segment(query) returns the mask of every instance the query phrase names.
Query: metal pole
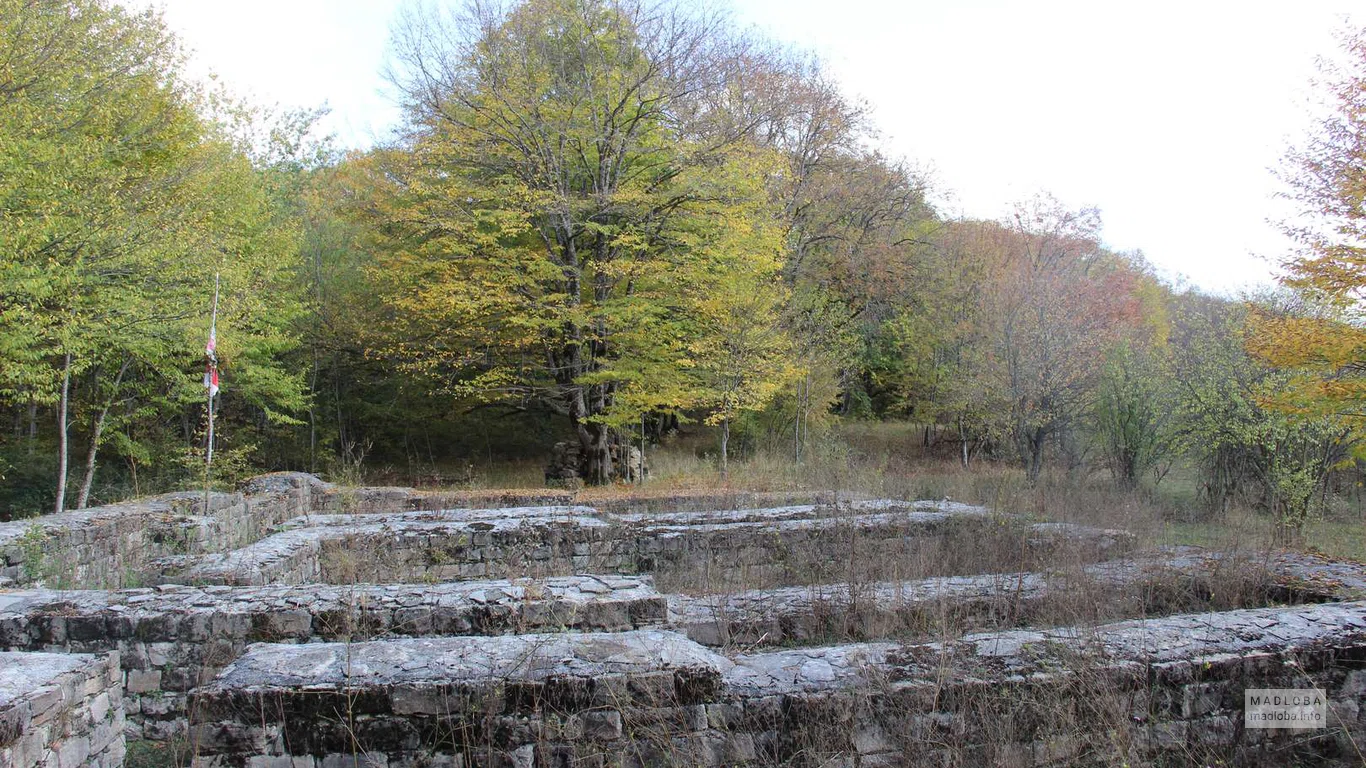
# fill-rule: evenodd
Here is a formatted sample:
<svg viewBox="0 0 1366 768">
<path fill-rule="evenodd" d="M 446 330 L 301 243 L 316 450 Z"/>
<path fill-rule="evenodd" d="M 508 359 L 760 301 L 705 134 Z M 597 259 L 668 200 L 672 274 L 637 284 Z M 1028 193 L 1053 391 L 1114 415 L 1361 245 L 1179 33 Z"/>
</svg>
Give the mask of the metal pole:
<svg viewBox="0 0 1366 768">
<path fill-rule="evenodd" d="M 208 422 L 206 456 L 204 475 L 204 515 L 208 515 L 210 511 L 210 493 L 211 465 L 213 456 L 214 440 L 214 390 L 209 379 L 206 383 L 206 387 Z M 216 371 L 216 319 L 219 301 L 220 276 L 216 272 L 215 277 L 215 289 L 210 332 L 210 363 L 214 368 L 205 375 L 212 376 Z"/>
</svg>

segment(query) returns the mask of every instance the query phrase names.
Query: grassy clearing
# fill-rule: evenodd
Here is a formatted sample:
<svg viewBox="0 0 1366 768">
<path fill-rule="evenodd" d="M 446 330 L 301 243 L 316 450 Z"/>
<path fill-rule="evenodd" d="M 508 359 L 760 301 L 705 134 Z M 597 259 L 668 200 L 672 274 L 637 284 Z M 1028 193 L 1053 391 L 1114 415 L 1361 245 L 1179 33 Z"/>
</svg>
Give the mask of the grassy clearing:
<svg viewBox="0 0 1366 768">
<path fill-rule="evenodd" d="M 731 463 L 728 478 L 718 472 L 716 435 L 711 430 L 697 426 L 649 450 L 650 478 L 643 486 L 620 485 L 579 490 L 576 497 L 584 503 L 623 497 L 734 491 L 812 493 L 835 491 L 880 497 L 953 500 L 974 503 L 1033 518 L 1124 528 L 1136 534 L 1142 546 L 1186 544 L 1245 551 L 1265 550 L 1273 545 L 1273 521 L 1239 506 L 1217 516 L 1207 513 L 1198 499 L 1197 479 L 1191 469 L 1178 465 L 1158 484 L 1134 490 L 1119 489 L 1104 470 L 1050 471 L 1033 487 L 1012 463 L 976 461 L 967 470 L 961 466 L 950 443 L 927 449 L 923 426 L 904 423 L 851 422 L 837 426 L 807 449 L 799 463 L 787 446 L 755 449 Z M 1301 547 L 1336 558 L 1366 560 L 1366 520 L 1359 488 L 1329 503 L 1330 514 L 1309 522 Z M 450 470 L 442 476 L 463 478 L 458 487 L 476 490 L 544 488 L 542 461 L 524 460 L 466 466 Z M 412 480 L 378 471 L 363 478 L 370 483 L 404 483 Z"/>
</svg>

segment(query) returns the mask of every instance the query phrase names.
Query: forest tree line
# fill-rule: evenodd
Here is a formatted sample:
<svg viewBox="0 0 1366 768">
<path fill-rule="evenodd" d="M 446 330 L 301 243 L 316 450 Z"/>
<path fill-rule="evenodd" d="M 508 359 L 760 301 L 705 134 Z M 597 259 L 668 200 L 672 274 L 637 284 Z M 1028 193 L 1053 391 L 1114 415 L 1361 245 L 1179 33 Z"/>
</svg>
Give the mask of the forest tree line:
<svg viewBox="0 0 1366 768">
<path fill-rule="evenodd" d="M 931 180 L 907 162 L 882 153 L 868 105 L 850 97 L 818 62 L 694 6 L 618 0 L 542 0 L 407 10 L 392 30 L 392 77 L 405 117 L 392 139 L 365 151 L 340 152 L 315 130 L 318 113 L 262 110 L 185 76 L 183 54 L 155 12 L 133 13 L 105 0 L 0 0 L 0 407 L 12 421 L 0 434 L 0 520 L 200 483 L 207 414 L 201 376 L 215 274 L 223 285 L 217 336 L 222 375 L 215 477 L 221 483 L 260 470 L 297 469 L 337 475 L 367 463 L 400 468 L 410 482 L 464 462 L 545 456 L 557 441 L 570 446 L 580 480 L 607 484 L 629 474 L 622 446 L 656 443 L 681 425 L 715 426 L 718 464 L 760 442 L 800 460 L 834 419 L 896 419 L 922 425 L 926 440 L 958 462 L 1018 462 L 1032 482 L 1046 470 L 1106 469 L 1124 486 L 1158 483 L 1178 460 L 1195 467 L 1206 503 L 1247 502 L 1294 523 L 1337 486 L 1358 478 L 1363 337 L 1358 306 L 1366 268 L 1362 245 L 1366 37 L 1344 36 L 1349 65 L 1327 80 L 1337 109 L 1287 160 L 1286 185 L 1303 209 L 1283 288 L 1238 301 L 1172 288 L 1138 255 L 1105 247 L 1099 212 L 1036 195 L 999 220 L 963 220 L 936 210 Z"/>
</svg>

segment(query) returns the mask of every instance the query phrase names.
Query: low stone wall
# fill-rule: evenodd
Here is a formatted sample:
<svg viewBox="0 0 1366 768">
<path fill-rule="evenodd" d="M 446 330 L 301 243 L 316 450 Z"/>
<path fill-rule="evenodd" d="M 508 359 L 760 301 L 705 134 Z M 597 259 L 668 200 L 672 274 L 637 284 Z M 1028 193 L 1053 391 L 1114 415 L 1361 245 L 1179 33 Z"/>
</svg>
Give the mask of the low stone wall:
<svg viewBox="0 0 1366 768">
<path fill-rule="evenodd" d="M 17 654 L 0 652 L 0 766 L 7 768 L 120 768 L 124 762 L 125 740 L 118 655 Z"/>
<path fill-rule="evenodd" d="M 990 533 L 985 509 L 952 503 L 859 501 L 715 512 L 678 511 L 717 504 L 791 497 L 783 494 L 691 494 L 603 500 L 599 507 L 522 507 L 503 509 L 446 509 L 453 502 L 483 501 L 497 504 L 567 500 L 573 496 L 562 492 L 530 493 L 425 492 L 407 488 L 338 488 L 303 473 L 276 473 L 249 480 L 236 494 L 211 493 L 206 510 L 202 494 L 185 492 L 0 525 L 0 587 L 123 588 L 155 583 L 248 584 L 369 581 L 390 583 L 563 575 L 586 572 L 659 573 L 669 587 L 738 588 L 856 578 L 847 561 L 870 563 L 915 560 L 951 563 L 961 548 L 936 548 L 932 539 L 964 527 Z M 1107 551 L 1124 543 L 1119 533 L 1038 523 L 1028 536 L 1034 548 L 1085 546 Z M 801 559 L 829 564 L 828 572 L 813 572 Z"/>
<path fill-rule="evenodd" d="M 637 489 L 628 495 L 608 494 L 592 490 L 573 491 L 563 490 L 434 490 L 397 487 L 346 488 L 330 486 L 315 497 L 314 512 L 329 514 L 367 514 L 458 509 L 586 505 L 612 514 L 698 512 L 721 509 L 733 510 L 801 504 L 830 505 L 869 498 L 865 495 L 846 492 L 754 492 L 739 490 L 721 492 L 705 490 L 672 490 L 665 492 L 651 492 L 647 489 Z"/>
<path fill-rule="evenodd" d="M 673 633 L 641 630 L 629 633 L 529 635 L 499 638 L 427 639 L 340 645 L 255 645 L 198 696 L 193 734 L 203 765 L 245 766 L 255 755 L 290 755 L 295 766 L 351 765 L 360 743 L 363 765 L 560 765 L 576 759 L 597 765 L 620 751 L 625 737 L 667 723 L 706 728 L 706 703 L 721 697 L 726 659 Z"/>
<path fill-rule="evenodd" d="M 398 636 L 463 635 L 572 630 L 615 631 L 663 624 L 667 619 L 667 603 L 643 577 L 589 576 L 520 582 L 492 581 L 434 585 L 376 586 L 227 587 L 134 589 L 116 592 L 74 591 L 0 592 L 0 648 L 12 651 L 93 652 L 119 650 L 132 735 L 160 740 L 184 734 L 188 691 L 209 681 L 252 642 L 349 641 Z"/>
<path fill-rule="evenodd" d="M 1035 765 L 1153 760 L 1187 764 L 1201 760 L 1274 765 L 1350 754 L 1350 740 L 1366 737 L 1360 711 L 1366 699 L 1366 602 L 1188 615 L 1118 623 L 1087 630 L 1065 629 L 977 634 L 945 643 L 848 645 L 723 657 L 667 632 L 409 640 L 350 645 L 254 646 L 200 694 L 194 730 L 203 765 L 244 766 L 278 756 L 301 768 L 351 764 L 354 755 L 386 768 L 434 765 L 732 765 Z M 1244 687 L 1321 688 L 1328 693 L 1334 726 L 1308 739 L 1294 732 L 1245 731 L 1240 720 Z"/>
<path fill-rule="evenodd" d="M 279 473 L 251 479 L 239 493 L 211 493 L 206 512 L 203 493 L 189 492 L 172 493 L 129 502 L 0 524 L 0 587 L 47 586 L 62 588 L 120 588 L 156 580 L 156 559 L 240 548 L 258 539 L 271 527 L 313 510 L 313 494 L 331 490 L 330 486 L 307 474 Z"/>
<path fill-rule="evenodd" d="M 398 488 L 339 489 L 305 474 L 281 473 L 251 480 L 233 494 L 179 494 L 0 526 L 0 648 L 27 654 L 0 653 L 0 751 L 0 767 L 38 753 L 44 768 L 81 764 L 112 768 L 122 751 L 99 730 L 115 722 L 133 738 L 188 740 L 199 764 L 248 768 L 453 768 L 458 765 L 1040 765 L 1135 762 L 1268 764 L 1333 758 L 1366 736 L 1366 601 L 1366 567 L 1283 553 L 1256 562 L 1188 549 L 1117 561 L 1133 538 L 1124 532 L 1029 520 L 956 503 L 859 500 L 749 509 L 767 495 L 612 498 L 577 507 L 590 493 L 447 493 Z M 1241 690 L 1245 687 L 1323 687 L 1332 698 L 1335 728 L 1304 739 L 1241 729 Z M 57 696 L 75 709 L 59 718 L 51 694 L 4 699 L 6 669 L 47 669 L 70 683 L 90 663 L 106 665 L 82 693 Z M 1109 623 L 1110 617 L 1302 599 L 1350 601 Z M 162 585 L 105 591 L 13 588 L 17 585 L 126 585 Z M 32 674 L 10 672 L 13 690 L 51 689 Z M 1028 621 L 1069 628 L 981 632 Z M 763 646 L 795 642 L 840 644 L 775 650 Z M 900 642 L 847 643 L 863 634 Z M 1056 598 L 1078 612 L 1051 612 Z"/>
<path fill-rule="evenodd" d="M 1175 547 L 1128 558 L 1038 572 L 1000 573 L 859 584 L 837 583 L 703 595 L 669 594 L 670 625 L 697 642 L 712 646 L 747 646 L 849 641 L 873 638 L 923 636 L 1040 623 L 1093 623 L 1136 615 L 1158 615 L 1206 609 L 1249 608 L 1278 603 L 1306 603 L 1366 598 L 1366 566 L 1328 561 L 1315 556 L 1284 552 L 1268 558 L 1209 551 L 1194 547 Z"/>
<path fill-rule="evenodd" d="M 774 739 L 778 756 L 811 750 L 894 764 L 1042 765 L 1060 763 L 1170 762 L 1177 764 L 1283 765 L 1355 754 L 1349 745 L 1366 735 L 1359 713 L 1366 698 L 1366 602 L 1185 615 L 1117 623 L 1090 629 L 1019 630 L 969 635 L 948 642 L 905 645 L 879 643 L 741 655 L 726 675 L 728 690 L 744 704 L 737 718 L 743 727 L 755 727 L 781 701 L 779 726 L 764 737 Z M 1331 727 L 1305 738 L 1303 733 L 1243 730 L 1243 691 L 1247 688 L 1320 688 L 1329 695 Z"/>
<path fill-rule="evenodd" d="M 999 551 L 1002 557 L 1025 558 L 1065 545 L 1073 558 L 1102 558 L 1122 551 L 1130 537 L 1120 532 L 1073 526 L 1064 537 L 1048 524 L 1030 526 L 1010 518 L 993 517 L 983 508 L 948 503 L 865 501 L 834 507 L 806 506 L 696 513 L 612 515 L 587 507 L 550 507 L 354 515 L 317 515 L 288 522 L 285 530 L 239 550 L 203 558 L 171 579 L 186 583 L 256 584 L 271 583 L 397 583 L 482 578 L 544 577 L 577 573 L 653 573 L 665 588 L 695 590 L 743 588 L 882 576 L 890 566 L 918 563 L 950 573 L 979 571 L 983 552 Z"/>
</svg>

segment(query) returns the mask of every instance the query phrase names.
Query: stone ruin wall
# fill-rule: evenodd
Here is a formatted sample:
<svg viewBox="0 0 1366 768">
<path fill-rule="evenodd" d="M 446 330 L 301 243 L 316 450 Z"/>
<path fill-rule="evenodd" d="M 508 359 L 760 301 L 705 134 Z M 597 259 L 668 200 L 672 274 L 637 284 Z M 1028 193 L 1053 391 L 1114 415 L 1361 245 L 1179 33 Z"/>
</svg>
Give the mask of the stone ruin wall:
<svg viewBox="0 0 1366 768">
<path fill-rule="evenodd" d="M 1203 622 L 1181 618 L 1102 626 L 1090 637 L 1013 632 L 983 634 L 958 643 L 909 645 L 883 643 L 721 656 L 670 632 L 642 631 L 609 635 L 525 635 L 507 639 L 447 638 L 338 646 L 256 646 L 202 693 L 194 727 L 205 766 L 249 766 L 262 755 L 322 768 L 360 758 L 361 764 L 403 768 L 434 765 L 919 765 L 964 763 L 999 766 L 1047 765 L 1086 759 L 1093 738 L 1122 744 L 1132 758 L 1183 763 L 1205 757 L 1279 765 L 1303 745 L 1285 733 L 1243 731 L 1240 714 L 1243 687 L 1320 687 L 1329 694 L 1332 714 L 1348 727 L 1315 748 L 1342 749 L 1346 733 L 1362 737 L 1361 707 L 1366 701 L 1366 673 L 1360 648 L 1366 636 L 1361 603 L 1298 609 L 1230 612 Z M 1261 624 L 1297 624 L 1301 639 L 1285 642 Z M 1202 629 L 1225 633 L 1221 640 L 1189 640 Z"/>
<path fill-rule="evenodd" d="M 101 655 L 8 653 L 0 652 L 0 765 L 9 768 L 118 768 L 123 765 L 125 750 L 122 676 L 116 652 Z"/>
<path fill-rule="evenodd" d="M 714 514 L 682 513 L 676 515 L 612 514 L 582 506 L 314 516 L 241 549 L 203 557 L 179 572 L 159 575 L 161 580 L 210 584 L 415 583 L 494 578 L 541 578 L 587 573 L 654 574 L 663 582 L 716 585 L 818 583 L 843 574 L 855 552 L 858 561 L 880 565 L 901 561 L 952 561 L 949 544 L 970 536 L 1017 536 L 1020 530 L 1004 530 L 980 509 L 871 502 L 851 502 L 839 516 L 818 516 L 820 508 L 808 505 L 767 509 L 731 519 Z M 1105 550 L 1122 546 L 1123 540 L 1102 535 L 1089 543 L 1077 535 L 1066 539 L 1071 546 L 1093 545 Z M 1039 528 L 1035 549 L 1047 549 L 1058 537 L 1050 528 Z"/>
<path fill-rule="evenodd" d="M 210 493 L 207 515 L 203 493 L 180 492 L 33 519 L 0 523 L 0 588 L 39 585 L 71 589 L 114 589 L 175 581 L 189 563 L 197 563 L 206 554 L 233 552 L 257 543 L 285 522 L 303 516 L 364 515 L 488 507 L 499 508 L 573 504 L 576 495 L 567 491 L 525 492 L 444 492 L 405 488 L 341 488 L 303 473 L 281 472 L 247 480 L 238 493 Z M 729 508 L 830 497 L 820 494 L 763 494 L 735 492 L 618 499 L 596 505 L 596 510 L 634 514 L 663 510 Z M 309 583 L 321 577 L 323 567 L 315 546 L 292 552 L 289 560 L 275 563 L 253 583 Z M 441 577 L 477 578 L 468 567 L 462 575 L 443 572 Z M 190 577 L 209 584 L 212 575 Z M 415 574 L 415 566 L 394 565 Z M 484 571 L 499 570 L 485 562 Z M 426 578 L 438 578 L 434 570 Z"/>
<path fill-rule="evenodd" d="M 112 589 L 138 585 L 152 576 L 156 561 L 240 548 L 257 540 L 272 527 L 311 511 L 316 497 L 334 490 L 312 477 L 283 473 L 252 479 L 237 494 L 211 493 L 206 514 L 203 494 L 185 492 L 0 524 L 0 588 L 39 584 L 65 588 Z"/>
<path fill-rule="evenodd" d="M 131 737 L 162 740 L 185 735 L 192 690 L 208 683 L 253 642 L 359 641 L 376 637 L 508 634 L 539 631 L 619 631 L 665 623 L 668 603 L 640 578 L 608 577 L 566 577 L 523 586 L 504 582 L 428 585 L 368 585 L 354 588 L 311 585 L 301 588 L 174 587 L 106 592 L 19 591 L 0 594 L 0 649 L 87 654 L 117 648 L 121 662 Z"/>
<path fill-rule="evenodd" d="M 0 526 L 0 648 L 28 658 L 100 659 L 112 707 L 69 697 L 74 721 L 99 730 L 99 711 L 134 739 L 191 740 L 200 765 L 311 768 L 489 765 L 895 765 L 947 760 L 980 765 L 1046 765 L 1085 759 L 1096 737 L 1141 759 L 1185 760 L 1197 755 L 1256 762 L 1287 749 L 1339 755 L 1348 734 L 1361 740 L 1366 670 L 1366 568 L 1287 554 L 1263 564 L 1272 601 L 1327 603 L 1120 622 L 1084 630 L 993 631 L 920 644 L 847 643 L 848 636 L 884 637 L 952 616 L 961 626 L 1010 627 L 1079 590 L 1096 595 L 1210 591 L 1230 566 L 1211 553 L 1189 550 L 1130 554 L 1127 534 L 1067 524 L 1031 522 L 951 503 L 865 501 L 744 509 L 742 505 L 802 501 L 762 495 L 630 499 L 580 508 L 568 492 L 517 494 L 435 493 L 403 489 L 339 489 L 304 474 L 279 473 L 252 480 L 232 495 L 184 493 Z M 1310 743 L 1241 730 L 1241 687 L 1304 687 L 1312 682 L 1329 689 L 1340 728 Z M 114 768 L 123 750 L 96 737 L 43 731 L 46 754 L 78 754 L 68 743 L 102 744 L 75 764 Z M 866 581 L 900 560 L 934 564 L 933 576 L 893 582 Z M 999 574 L 980 574 L 962 553 L 1003 543 Z M 1052 717 L 1028 715 L 1070 700 L 1094 703 Z M 1060 574 L 1047 556 L 1065 550 L 1080 569 Z M 26 756 L 42 729 L 24 726 Z M 5 743 L 6 708 L 0 697 L 0 750 Z M 1125 605 L 1126 616 L 1148 611 L 1143 601 Z M 788 642 L 828 644 L 775 650 Z"/>
</svg>

